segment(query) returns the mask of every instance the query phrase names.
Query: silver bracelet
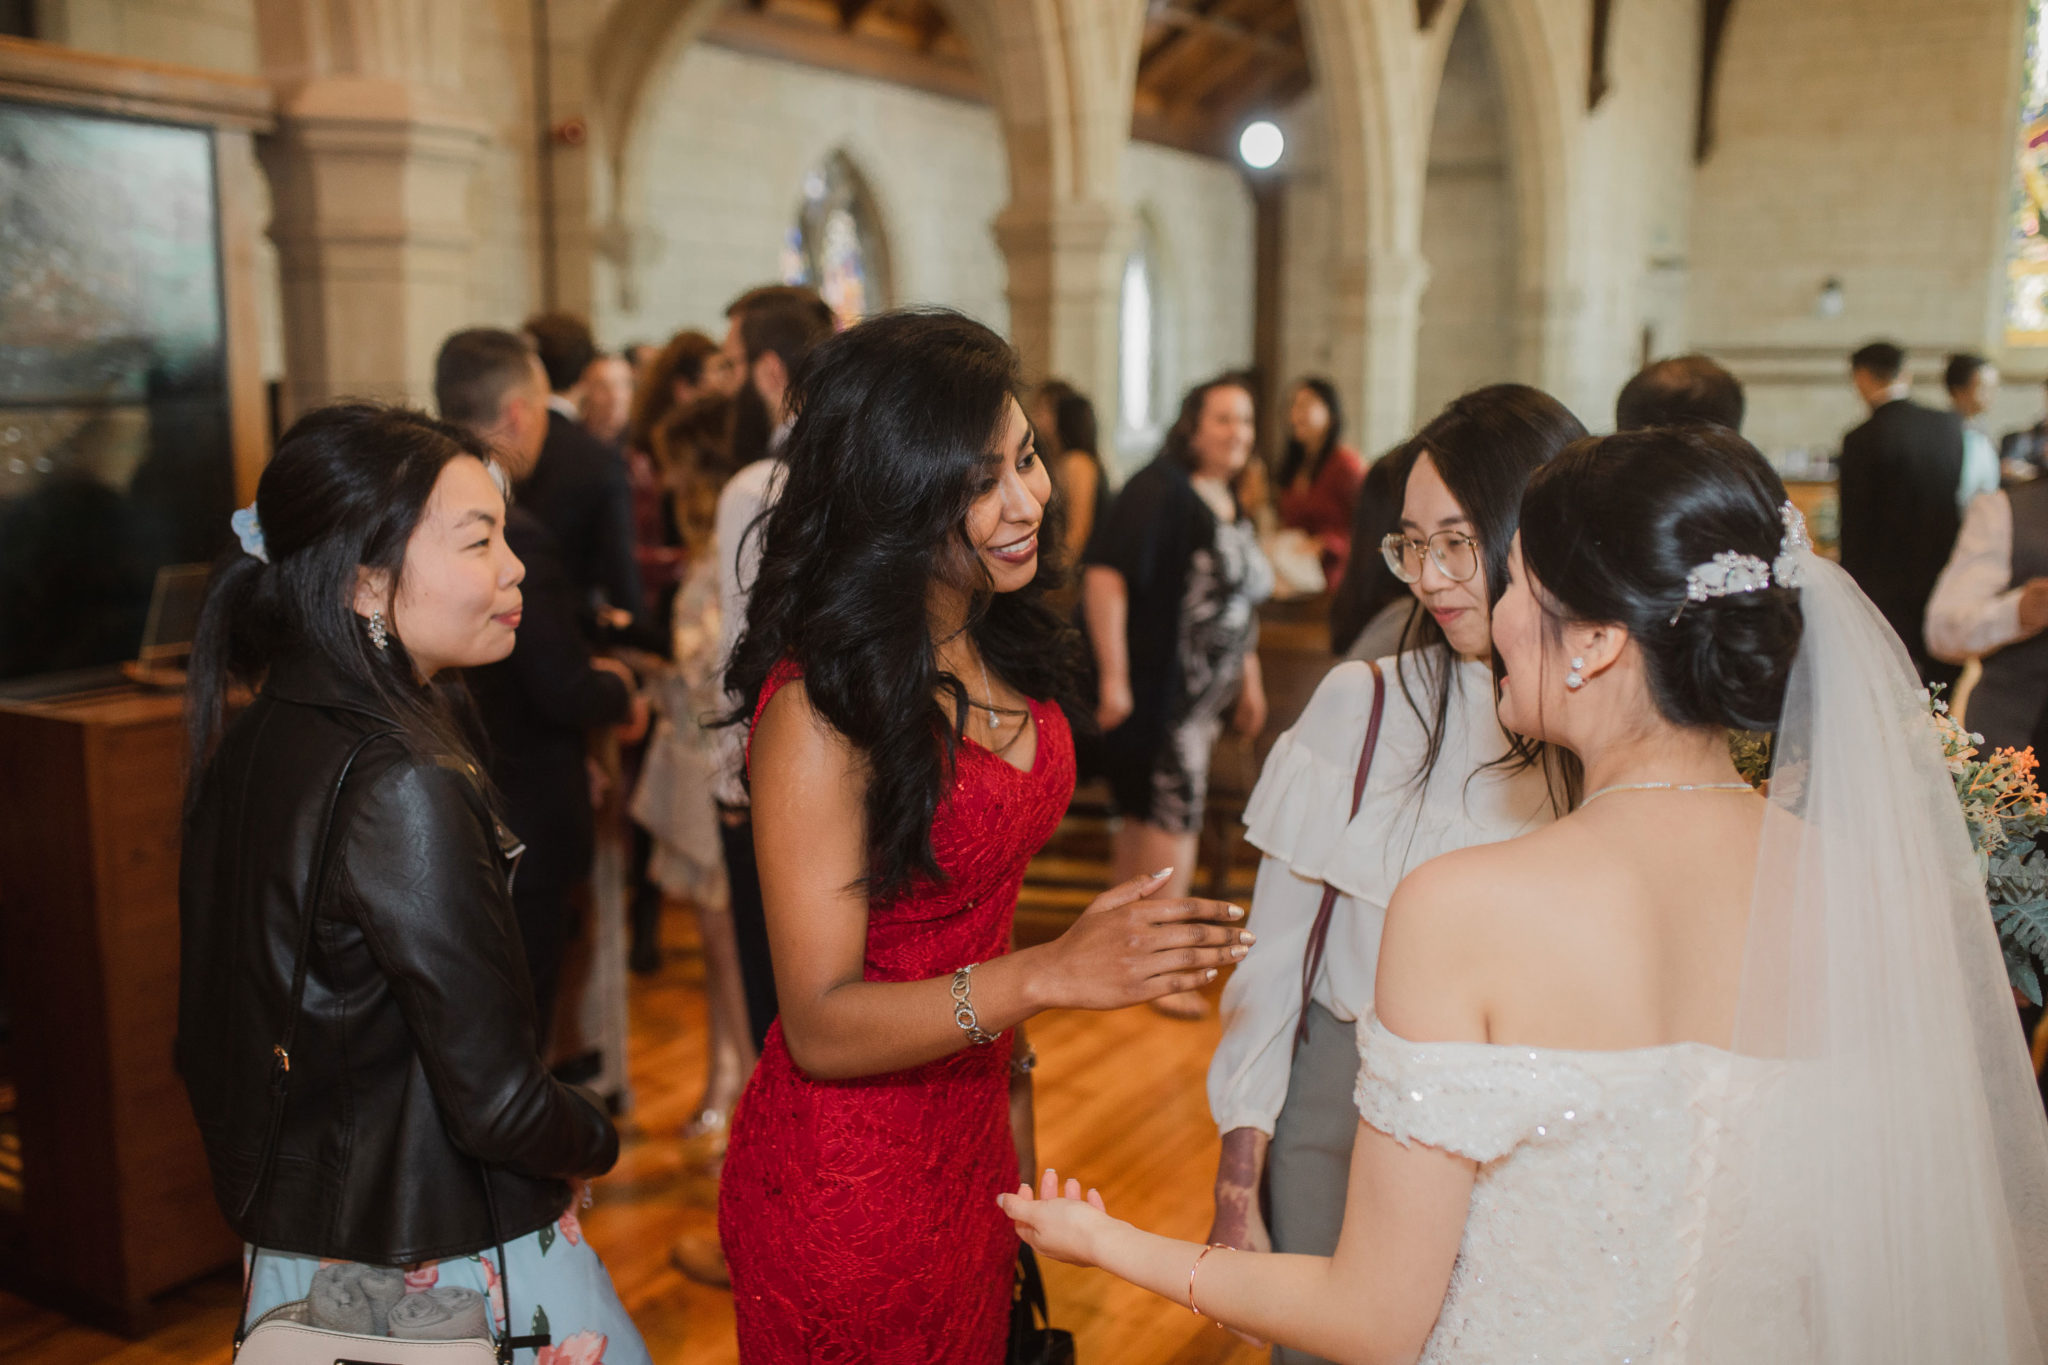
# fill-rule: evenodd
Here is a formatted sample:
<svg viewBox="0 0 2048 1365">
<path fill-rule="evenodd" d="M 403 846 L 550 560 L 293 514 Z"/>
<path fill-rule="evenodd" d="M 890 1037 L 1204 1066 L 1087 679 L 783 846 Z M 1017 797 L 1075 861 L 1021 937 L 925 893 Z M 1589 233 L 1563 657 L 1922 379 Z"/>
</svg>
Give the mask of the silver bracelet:
<svg viewBox="0 0 2048 1365">
<path fill-rule="evenodd" d="M 977 1015 L 970 997 L 970 976 L 978 963 L 960 968 L 954 975 L 951 987 L 951 994 L 954 1004 L 954 1017 L 956 1025 L 967 1034 L 970 1046 L 983 1046 L 995 1041 L 995 1036 L 980 1029 Z"/>
</svg>

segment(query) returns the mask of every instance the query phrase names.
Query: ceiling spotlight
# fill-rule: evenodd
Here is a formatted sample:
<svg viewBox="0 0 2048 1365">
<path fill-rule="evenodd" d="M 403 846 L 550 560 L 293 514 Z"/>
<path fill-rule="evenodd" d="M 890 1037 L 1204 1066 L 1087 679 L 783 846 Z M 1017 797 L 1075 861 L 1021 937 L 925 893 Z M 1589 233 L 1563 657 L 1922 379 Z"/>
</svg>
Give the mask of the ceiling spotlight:
<svg viewBox="0 0 2048 1365">
<path fill-rule="evenodd" d="M 1254 170 L 1265 170 L 1277 165 L 1285 149 L 1285 139 L 1280 127 L 1268 120 L 1259 120 L 1250 124 L 1244 129 L 1239 141 L 1239 153 L 1245 164 Z"/>
</svg>

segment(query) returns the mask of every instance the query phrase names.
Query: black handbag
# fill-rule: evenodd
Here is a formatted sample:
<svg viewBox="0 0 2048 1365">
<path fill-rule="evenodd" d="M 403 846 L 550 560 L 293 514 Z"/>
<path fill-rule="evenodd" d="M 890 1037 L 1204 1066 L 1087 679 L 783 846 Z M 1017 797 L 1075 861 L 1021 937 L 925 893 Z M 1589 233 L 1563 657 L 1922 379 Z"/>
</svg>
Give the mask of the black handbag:
<svg viewBox="0 0 2048 1365">
<path fill-rule="evenodd" d="M 1051 1327 L 1044 1285 L 1034 1253 L 1029 1246 L 1020 1246 L 1015 1270 L 1007 1365 L 1075 1365 L 1074 1341 L 1071 1332 Z"/>
</svg>

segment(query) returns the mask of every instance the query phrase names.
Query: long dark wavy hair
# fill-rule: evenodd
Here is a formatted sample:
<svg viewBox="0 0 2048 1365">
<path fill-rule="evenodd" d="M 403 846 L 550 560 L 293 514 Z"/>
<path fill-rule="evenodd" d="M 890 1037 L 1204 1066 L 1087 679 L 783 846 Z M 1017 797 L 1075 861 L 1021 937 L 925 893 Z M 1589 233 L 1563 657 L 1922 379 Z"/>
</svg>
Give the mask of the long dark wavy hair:
<svg viewBox="0 0 2048 1365">
<path fill-rule="evenodd" d="M 445 466 L 459 458 L 490 459 L 490 452 L 470 432 L 408 409 L 351 402 L 306 413 L 285 433 L 260 479 L 255 503 L 268 563 L 232 544 L 215 565 L 196 629 L 186 692 L 190 769 L 188 805 L 197 795 L 197 777 L 221 737 L 226 697 L 233 686 L 259 688 L 275 662 L 292 655 L 309 656 L 375 695 L 417 752 L 471 754 L 457 713 L 442 690 L 420 683 L 413 662 L 394 630 L 384 650 L 373 648 L 354 604 L 359 566 L 385 571 L 391 583 L 387 619 L 402 579 L 407 544 Z"/>
<path fill-rule="evenodd" d="M 1507 590 L 1507 558 L 1520 521 L 1524 490 L 1534 472 L 1587 432 L 1577 418 L 1554 397 L 1528 385 L 1497 383 L 1457 397 L 1410 440 L 1407 455 L 1411 467 L 1426 454 L 1468 520 L 1478 546 L 1489 611 Z M 1441 754 L 1448 721 L 1453 653 L 1439 624 L 1426 612 L 1414 612 L 1403 637 L 1397 671 L 1404 698 L 1427 729 L 1428 741 L 1416 784 L 1427 784 Z M 1517 736 L 1510 736 L 1510 753 L 1503 761 L 1513 770 L 1543 765 L 1557 810 L 1568 810 L 1576 788 L 1576 767 L 1562 755 Z M 1410 675 L 1421 681 L 1424 698 L 1418 698 Z M 1354 546 L 1354 553 L 1376 553 L 1378 547 Z"/>
<path fill-rule="evenodd" d="M 1290 486 L 1298 474 L 1306 467 L 1311 481 L 1319 476 L 1330 454 L 1339 445 L 1343 430 L 1343 410 L 1335 385 L 1327 378 L 1312 376 L 1303 379 L 1296 384 L 1294 391 L 1308 390 L 1316 394 L 1326 407 L 1330 415 L 1329 427 L 1319 448 L 1312 452 L 1290 433 L 1276 470 L 1274 480 L 1276 488 L 1284 489 Z"/>
<path fill-rule="evenodd" d="M 801 667 L 810 705 L 861 753 L 866 768 L 867 893 L 880 898 L 905 890 L 917 877 L 943 881 L 931 841 L 934 818 L 953 776 L 967 716 L 968 688 L 940 665 L 927 609 L 931 587 L 965 563 L 974 566 L 968 631 L 990 670 L 1029 698 L 1060 703 L 1070 716 L 1082 716 L 1080 635 L 1045 602 L 1045 593 L 1061 583 L 1062 508 L 1056 493 L 1040 528 L 1038 574 L 1022 591 L 995 594 L 965 529 L 970 504 L 991 486 L 1002 456 L 994 450 L 1019 383 L 1017 356 L 997 334 L 955 311 L 907 310 L 874 317 L 818 345 L 796 376 L 790 395 L 795 424 L 782 454 L 787 472 L 779 499 L 748 534 L 760 536 L 762 554 L 745 625 L 727 669 L 727 686 L 737 705 L 725 723 L 749 722 L 771 671 L 787 659 Z"/>
</svg>

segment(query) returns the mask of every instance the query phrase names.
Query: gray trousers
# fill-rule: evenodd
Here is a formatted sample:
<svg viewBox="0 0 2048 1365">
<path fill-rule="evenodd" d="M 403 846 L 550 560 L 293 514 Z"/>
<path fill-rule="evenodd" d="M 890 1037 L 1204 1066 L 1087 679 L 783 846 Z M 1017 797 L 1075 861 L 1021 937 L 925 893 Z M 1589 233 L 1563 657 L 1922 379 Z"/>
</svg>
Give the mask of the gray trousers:
<svg viewBox="0 0 2048 1365">
<path fill-rule="evenodd" d="M 1353 1148 L 1359 1116 L 1352 1099 L 1359 1068 L 1355 1023 L 1341 1021 L 1318 1004 L 1309 1004 L 1307 1038 L 1293 1053 L 1286 1101 L 1276 1120 L 1267 1165 L 1271 1239 L 1276 1252 L 1330 1256 L 1336 1248 L 1343 1220 Z M 1322 1359 L 1287 1348 L 1273 1348 L 1273 1365 L 1330 1365 Z"/>
</svg>

